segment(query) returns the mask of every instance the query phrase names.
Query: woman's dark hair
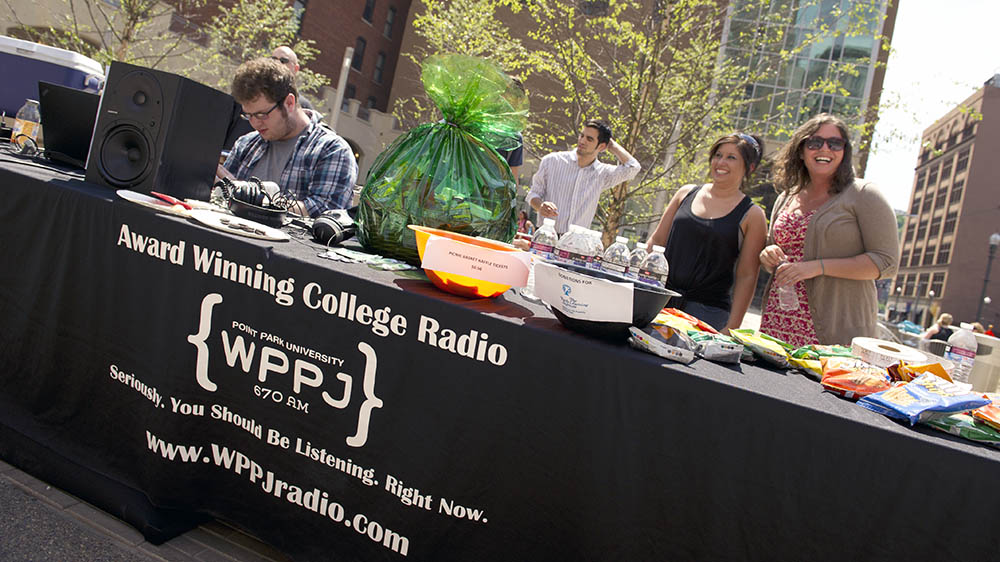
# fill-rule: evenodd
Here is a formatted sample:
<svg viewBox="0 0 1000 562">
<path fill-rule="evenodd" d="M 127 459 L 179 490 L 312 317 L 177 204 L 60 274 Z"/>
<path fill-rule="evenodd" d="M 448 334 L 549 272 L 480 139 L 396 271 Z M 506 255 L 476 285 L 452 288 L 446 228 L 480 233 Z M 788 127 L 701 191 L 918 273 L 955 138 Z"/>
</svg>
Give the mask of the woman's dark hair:
<svg viewBox="0 0 1000 562">
<path fill-rule="evenodd" d="M 275 60 L 268 57 L 263 57 L 245 62 L 237 70 L 232 83 L 232 95 L 239 104 L 253 102 L 258 96 L 263 95 L 273 103 L 278 103 L 285 99 L 290 92 L 295 96 L 297 106 L 299 97 L 297 91 L 293 74 L 286 66 Z M 283 105 L 280 110 L 285 111 Z"/>
<path fill-rule="evenodd" d="M 715 141 L 710 149 L 708 159 L 710 163 L 712 159 L 721 147 L 726 144 L 735 144 L 742 157 L 744 164 L 744 173 L 741 188 L 745 188 L 748 183 L 751 173 L 759 167 L 764 149 L 763 141 L 758 136 L 744 133 L 733 133 L 724 136 Z"/>
<path fill-rule="evenodd" d="M 824 125 L 831 124 L 836 126 L 845 142 L 842 160 L 834 174 L 832 190 L 838 193 L 851 184 L 855 178 L 852 162 L 852 147 L 846 124 L 839 118 L 829 113 L 821 113 L 811 118 L 794 132 L 791 139 L 781 150 L 775 160 L 774 167 L 774 184 L 777 191 L 786 191 L 792 196 L 809 183 L 809 174 L 802 157 L 804 143 Z"/>
</svg>

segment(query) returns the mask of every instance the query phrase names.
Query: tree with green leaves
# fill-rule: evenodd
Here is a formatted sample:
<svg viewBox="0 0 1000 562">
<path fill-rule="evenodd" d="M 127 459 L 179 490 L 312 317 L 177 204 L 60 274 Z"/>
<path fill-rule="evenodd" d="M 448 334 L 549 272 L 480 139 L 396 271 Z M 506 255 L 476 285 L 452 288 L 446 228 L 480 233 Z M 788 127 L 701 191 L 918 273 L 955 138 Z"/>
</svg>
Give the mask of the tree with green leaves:
<svg viewBox="0 0 1000 562">
<path fill-rule="evenodd" d="M 422 0 L 423 11 L 413 21 L 428 50 L 456 49 L 493 58 L 525 79 L 532 100 L 528 144 L 542 152 L 567 147 L 585 120 L 598 117 L 610 121 L 617 141 L 640 161 L 644 170 L 631 182 L 617 186 L 604 194 L 596 217 L 608 243 L 621 228 L 655 222 L 665 200 L 679 186 L 706 177 L 706 149 L 717 137 L 742 127 L 771 139 L 783 139 L 814 110 L 836 110 L 850 122 L 863 123 L 864 107 L 823 106 L 824 100 L 840 100 L 872 56 L 843 48 L 855 38 L 881 28 L 881 13 L 871 0 L 576 0 Z M 798 101 L 760 86 L 788 72 L 803 72 Z M 820 71 L 800 61 L 838 45 L 837 58 Z M 811 17 L 808 34 L 802 23 Z"/>
</svg>

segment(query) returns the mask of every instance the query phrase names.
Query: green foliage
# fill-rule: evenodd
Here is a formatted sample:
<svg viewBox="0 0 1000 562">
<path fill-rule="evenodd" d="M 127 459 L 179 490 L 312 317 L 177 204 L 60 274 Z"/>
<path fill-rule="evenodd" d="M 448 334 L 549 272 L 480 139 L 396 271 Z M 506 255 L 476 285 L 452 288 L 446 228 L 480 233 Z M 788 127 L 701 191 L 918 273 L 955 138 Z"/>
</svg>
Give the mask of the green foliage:
<svg viewBox="0 0 1000 562">
<path fill-rule="evenodd" d="M 665 200 L 682 184 L 700 181 L 707 176 L 706 148 L 717 138 L 743 126 L 770 139 L 784 140 L 806 117 L 830 109 L 855 125 L 854 133 L 862 144 L 871 136 L 874 120 L 865 118 L 861 100 L 873 49 L 869 37 L 881 29 L 880 3 L 863 0 L 730 0 L 456 0 L 421 0 L 426 12 L 415 19 L 416 32 L 427 42 L 428 52 L 455 51 L 491 57 L 525 81 L 533 102 L 526 145 L 539 153 L 562 149 L 573 140 L 585 119 L 600 118 L 610 122 L 617 141 L 641 162 L 640 176 L 603 194 L 597 216 L 608 241 L 621 227 L 655 222 Z M 773 88 L 776 79 L 795 75 L 803 87 L 787 93 Z M 728 44 L 721 44 L 726 24 L 729 32 Z M 817 66 L 812 61 L 821 59 L 831 63 Z M 420 60 L 422 53 L 412 53 L 413 60 Z"/>
<path fill-rule="evenodd" d="M 220 5 L 217 13 L 205 27 L 211 49 L 210 55 L 203 63 L 214 67 L 219 78 L 218 87 L 228 91 L 232 73 L 225 70 L 233 65 L 262 56 L 269 56 L 276 47 L 284 45 L 290 46 L 297 56 L 302 67 L 296 77 L 300 90 L 307 92 L 316 92 L 320 87 L 330 83 L 329 77 L 306 68 L 308 61 L 314 59 L 318 52 L 312 40 L 305 40 L 298 36 L 299 21 L 293 8 L 286 0 L 238 0 L 230 6 Z"/>
</svg>

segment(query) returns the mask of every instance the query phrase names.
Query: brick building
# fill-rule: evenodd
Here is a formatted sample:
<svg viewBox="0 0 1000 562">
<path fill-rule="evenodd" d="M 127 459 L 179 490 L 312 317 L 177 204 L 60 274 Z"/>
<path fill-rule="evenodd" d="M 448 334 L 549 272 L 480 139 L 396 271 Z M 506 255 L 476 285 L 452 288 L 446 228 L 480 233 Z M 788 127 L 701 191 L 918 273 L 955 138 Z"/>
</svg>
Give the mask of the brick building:
<svg viewBox="0 0 1000 562">
<path fill-rule="evenodd" d="M 995 180 L 1000 176 L 1000 161 L 994 156 L 1000 148 L 1000 74 L 988 80 L 983 87 L 924 131 L 914 177 L 913 186 L 901 248 L 900 266 L 889 301 L 890 313 L 899 318 L 908 318 L 924 326 L 930 325 L 940 312 L 949 312 L 958 321 L 974 322 L 984 294 L 984 282 L 990 254 L 989 242 L 991 235 L 1000 231 L 1000 193 Z M 982 322 L 1000 325 L 1000 301 L 982 305 Z M 994 301 L 1000 300 L 1000 277 L 995 272 L 985 290 L 985 296 Z"/>
</svg>

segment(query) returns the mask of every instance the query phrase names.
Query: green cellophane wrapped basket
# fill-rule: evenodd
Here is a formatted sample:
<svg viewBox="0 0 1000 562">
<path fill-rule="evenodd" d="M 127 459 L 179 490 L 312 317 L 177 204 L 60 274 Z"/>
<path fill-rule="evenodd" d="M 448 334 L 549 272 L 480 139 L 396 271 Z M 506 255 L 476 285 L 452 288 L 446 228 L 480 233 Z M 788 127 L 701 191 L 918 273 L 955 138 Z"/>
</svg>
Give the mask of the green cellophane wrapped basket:
<svg viewBox="0 0 1000 562">
<path fill-rule="evenodd" d="M 507 242 L 512 240 L 516 230 L 516 185 L 509 167 L 496 151 L 515 148 L 527 114 L 527 99 L 522 90 L 494 64 L 483 59 L 462 55 L 441 55 L 428 58 L 423 64 L 422 79 L 426 91 L 445 116 L 442 121 L 418 126 L 401 136 L 376 158 L 361 194 L 358 218 L 360 243 L 368 250 L 416 264 L 420 262 L 413 233 L 406 225 L 414 224 Z"/>
</svg>

